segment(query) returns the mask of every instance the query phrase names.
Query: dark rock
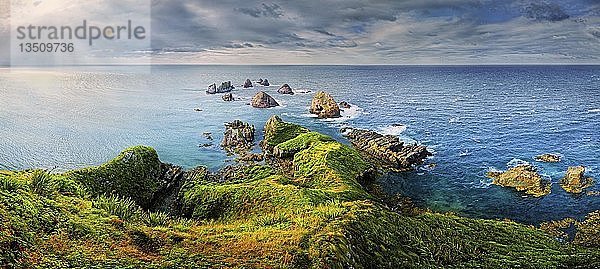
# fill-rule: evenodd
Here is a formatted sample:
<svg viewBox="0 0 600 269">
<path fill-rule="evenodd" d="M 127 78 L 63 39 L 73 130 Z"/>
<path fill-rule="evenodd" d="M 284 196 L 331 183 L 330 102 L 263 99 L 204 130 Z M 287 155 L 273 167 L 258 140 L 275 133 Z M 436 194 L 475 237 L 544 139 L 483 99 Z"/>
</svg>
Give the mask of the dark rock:
<svg viewBox="0 0 600 269">
<path fill-rule="evenodd" d="M 319 118 L 335 118 L 340 117 L 340 108 L 331 95 L 323 91 L 320 91 L 313 97 L 310 109 L 310 113 L 318 115 Z"/>
<path fill-rule="evenodd" d="M 268 80 L 269 79 L 263 79 L 265 80 L 260 79 L 262 80 L 259 80 L 259 84 L 263 86 L 270 86 L 270 84 Z"/>
<path fill-rule="evenodd" d="M 243 85 L 243 88 L 249 88 L 253 87 L 253 85 L 250 79 L 246 79 L 246 80 Z"/>
<path fill-rule="evenodd" d="M 225 101 L 233 101 L 235 100 L 232 94 L 233 93 L 228 93 L 224 95 L 223 94 L 222 99 Z"/>
<path fill-rule="evenodd" d="M 345 137 L 347 137 L 355 148 L 377 164 L 382 167 L 397 171 L 402 171 L 409 170 L 415 165 L 422 164 L 427 157 L 432 155 L 425 146 L 413 144 L 407 145 L 400 141 L 397 136 L 388 135 L 384 135 L 368 130 L 347 128 L 342 130 Z"/>
<path fill-rule="evenodd" d="M 527 194 L 530 194 L 536 197 L 545 196 L 551 192 L 551 183 L 541 177 L 536 168 L 528 164 L 523 164 L 512 168 L 504 172 L 488 172 L 487 176 L 493 179 L 493 184 L 499 185 L 505 187 L 510 187 L 514 188 L 518 191 L 523 191 Z"/>
<path fill-rule="evenodd" d="M 199 108 L 195 108 L 194 111 L 200 112 L 203 111 L 203 110 Z"/>
<path fill-rule="evenodd" d="M 585 167 L 581 166 L 575 166 L 573 167 L 569 167 L 566 173 L 564 178 L 561 179 L 560 184 L 563 189 L 568 192 L 573 193 L 581 193 L 584 189 L 589 187 L 593 185 L 593 179 L 589 177 L 585 178 Z"/>
<path fill-rule="evenodd" d="M 213 140 L 212 133 L 210 132 L 204 132 L 203 135 L 206 139 L 211 140 Z"/>
<path fill-rule="evenodd" d="M 243 122 L 239 120 L 235 120 L 235 121 L 225 124 L 226 128 L 221 146 L 225 149 L 229 151 L 242 150 L 247 150 L 251 148 L 254 142 L 255 130 L 254 126 Z"/>
<path fill-rule="evenodd" d="M 351 105 L 345 101 L 343 101 L 339 103 L 339 106 L 342 108 L 347 109 L 351 108 Z"/>
<path fill-rule="evenodd" d="M 269 95 L 262 91 L 260 92 L 259 92 L 252 98 L 251 105 L 256 108 L 268 108 L 272 107 L 279 106 L 275 99 L 274 99 Z"/>
<path fill-rule="evenodd" d="M 283 94 L 288 94 L 293 95 L 294 93 L 291 87 L 287 84 L 283 84 L 278 90 L 278 93 Z"/>
<path fill-rule="evenodd" d="M 217 88 L 216 84 L 209 85 L 209 86 L 206 92 L 209 94 L 224 93 L 229 92 L 235 88 L 231 83 L 232 82 L 228 81 L 226 82 L 222 82 L 220 86 L 218 87 Z"/>
<path fill-rule="evenodd" d="M 263 160 L 264 159 L 263 154 L 261 154 L 245 152 L 245 153 L 241 155 L 238 159 L 239 161 L 248 162 L 259 162 Z"/>
</svg>

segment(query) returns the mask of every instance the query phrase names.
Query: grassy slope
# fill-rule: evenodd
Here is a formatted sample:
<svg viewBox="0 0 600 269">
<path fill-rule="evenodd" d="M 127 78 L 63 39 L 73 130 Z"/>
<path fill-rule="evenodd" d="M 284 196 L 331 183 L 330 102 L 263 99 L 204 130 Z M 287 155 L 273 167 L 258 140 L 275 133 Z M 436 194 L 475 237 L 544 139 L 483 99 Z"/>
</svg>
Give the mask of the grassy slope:
<svg viewBox="0 0 600 269">
<path fill-rule="evenodd" d="M 0 172 L 0 266 L 30 268 L 92 267 L 105 268 L 167 268 L 230 267 L 295 268 L 396 268 L 400 267 L 489 268 L 500 267 L 523 268 L 588 267 L 599 266 L 600 256 L 596 249 L 560 243 L 540 230 L 511 222 L 470 219 L 434 213 L 403 215 L 392 212 L 374 201 L 356 181 L 368 166 L 353 149 L 296 125 L 273 121 L 267 143 L 297 152 L 293 157 L 293 176 L 265 165 L 250 166 L 240 175 L 226 183 L 212 183 L 199 177 L 186 183 L 180 193 L 183 203 L 182 217 L 146 212 L 133 202 L 147 199 L 155 188 L 152 178 L 158 159 L 154 150 L 146 147 L 129 148 L 113 161 L 101 166 L 58 175 L 49 175 L 40 171 Z M 592 218 L 586 227 L 586 245 L 594 247 L 598 228 Z M 98 196 L 102 193 L 116 193 L 126 198 Z M 115 181 L 98 187 L 98 182 Z M 132 158 L 129 152 L 141 158 Z"/>
</svg>

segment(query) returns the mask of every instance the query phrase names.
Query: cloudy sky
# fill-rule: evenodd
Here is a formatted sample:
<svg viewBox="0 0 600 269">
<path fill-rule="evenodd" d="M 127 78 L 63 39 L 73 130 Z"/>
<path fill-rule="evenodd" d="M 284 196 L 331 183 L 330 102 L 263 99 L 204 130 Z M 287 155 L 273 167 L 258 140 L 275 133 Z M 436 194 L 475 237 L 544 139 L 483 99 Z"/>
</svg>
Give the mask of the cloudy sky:
<svg viewBox="0 0 600 269">
<path fill-rule="evenodd" d="M 151 5 L 151 45 L 152 63 L 239 64 L 501 64 L 524 63 L 600 63 L 600 0 L 511 0 L 499 1 L 477 0 L 372 0 L 318 0 L 314 1 L 258 0 L 178 0 L 174 1 L 152 0 Z M 105 4 L 112 1 L 91 1 L 77 8 L 88 11 L 93 4 Z M 125 57 L 136 58 L 135 53 L 128 52 Z M 117 11 L 119 4 L 112 4 Z"/>
</svg>

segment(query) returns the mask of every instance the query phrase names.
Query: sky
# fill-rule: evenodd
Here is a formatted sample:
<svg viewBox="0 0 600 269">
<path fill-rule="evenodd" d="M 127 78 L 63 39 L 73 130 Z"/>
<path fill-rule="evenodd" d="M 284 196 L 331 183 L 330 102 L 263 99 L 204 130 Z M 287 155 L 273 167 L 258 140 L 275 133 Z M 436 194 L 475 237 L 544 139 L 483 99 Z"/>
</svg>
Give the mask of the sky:
<svg viewBox="0 0 600 269">
<path fill-rule="evenodd" d="M 335 0 L 272 1 L 238 0 L 207 1 L 203 0 L 147 0 L 151 25 L 151 39 L 147 50 L 111 50 L 110 55 L 125 62 L 135 62 L 138 58 L 151 59 L 152 63 L 225 64 L 600 64 L 600 0 L 513 0 L 499 1 L 477 0 L 397 0 L 393 1 Z M 51 6 L 57 11 L 61 5 L 68 6 L 70 14 L 86 14 L 95 10 L 108 11 L 124 15 L 122 3 L 142 3 L 146 1 L 77 1 L 65 0 L 61 1 L 37 0 L 38 7 Z M 5 43 L 0 49 L 7 50 Z M 1 20 L 6 27 L 6 19 Z M 105 5 L 102 9 L 96 5 Z"/>
</svg>

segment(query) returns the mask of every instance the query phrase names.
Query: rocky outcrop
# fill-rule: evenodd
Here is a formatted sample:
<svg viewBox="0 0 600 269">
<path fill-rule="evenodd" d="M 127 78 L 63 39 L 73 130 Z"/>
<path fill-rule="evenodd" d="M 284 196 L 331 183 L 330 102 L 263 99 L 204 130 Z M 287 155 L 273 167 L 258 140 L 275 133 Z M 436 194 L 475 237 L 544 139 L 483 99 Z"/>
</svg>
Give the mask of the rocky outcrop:
<svg viewBox="0 0 600 269">
<path fill-rule="evenodd" d="M 270 86 L 270 84 L 268 80 L 268 79 L 260 79 L 256 82 L 263 86 Z"/>
<path fill-rule="evenodd" d="M 293 95 L 294 93 L 291 87 L 287 84 L 283 84 L 278 90 L 278 93 L 283 94 L 288 94 Z"/>
<path fill-rule="evenodd" d="M 313 97 L 310 109 L 310 113 L 315 114 L 320 118 L 335 118 L 340 117 L 340 108 L 331 95 L 323 91 L 320 91 Z"/>
<path fill-rule="evenodd" d="M 552 162 L 550 163 L 560 162 L 561 158 L 559 155 L 553 154 L 543 154 L 534 157 L 535 160 L 541 162 Z"/>
<path fill-rule="evenodd" d="M 253 87 L 253 85 L 250 79 L 246 79 L 243 85 L 243 88 L 249 88 Z"/>
<path fill-rule="evenodd" d="M 400 141 L 397 136 L 387 135 L 383 135 L 373 131 L 361 129 L 346 128 L 341 131 L 350 141 L 354 147 L 379 166 L 396 171 L 403 171 L 411 169 L 415 165 L 422 164 L 427 157 L 432 155 L 425 146 L 413 144 L 407 145 Z"/>
<path fill-rule="evenodd" d="M 211 86 L 210 84 L 206 92 L 209 94 L 224 93 L 229 92 L 235 88 L 231 83 L 231 81 L 226 81 L 228 82 L 222 82 L 220 86 L 218 88 L 214 82 Z"/>
<path fill-rule="evenodd" d="M 292 139 L 302 134 L 310 132 L 307 128 L 292 123 L 284 122 L 278 115 L 274 115 L 267 121 L 264 127 L 264 140 L 259 143 L 264 152 L 268 155 L 273 155 L 278 156 L 274 152 L 274 148 L 278 145 L 282 143 Z"/>
<path fill-rule="evenodd" d="M 222 96 L 223 101 L 233 101 L 235 100 L 232 94 L 233 93 L 228 93 Z"/>
<path fill-rule="evenodd" d="M 262 91 L 260 92 L 259 92 L 252 98 L 251 105 L 256 108 L 267 108 L 279 106 L 279 105 L 276 100 L 266 93 Z"/>
<path fill-rule="evenodd" d="M 235 121 L 229 123 L 225 123 L 226 128 L 221 146 L 228 151 L 232 151 L 247 150 L 251 148 L 254 142 L 255 130 L 254 126 L 236 119 Z"/>
<path fill-rule="evenodd" d="M 572 193 L 581 193 L 584 189 L 589 187 L 593 185 L 593 179 L 589 177 L 585 178 L 585 167 L 581 166 L 575 166 L 573 167 L 569 167 L 564 178 L 562 178 L 560 182 L 560 186 L 566 191 Z"/>
<path fill-rule="evenodd" d="M 534 166 L 528 164 L 524 164 L 511 168 L 504 172 L 488 172 L 487 176 L 493 179 L 493 184 L 499 185 L 505 187 L 510 187 L 514 188 L 518 191 L 523 191 L 528 194 L 538 197 L 545 196 L 551 192 L 551 182 L 542 178 Z"/>
<path fill-rule="evenodd" d="M 344 109 L 348 109 L 352 107 L 351 106 L 348 102 L 344 101 L 343 101 L 339 103 L 339 107 Z"/>
</svg>

